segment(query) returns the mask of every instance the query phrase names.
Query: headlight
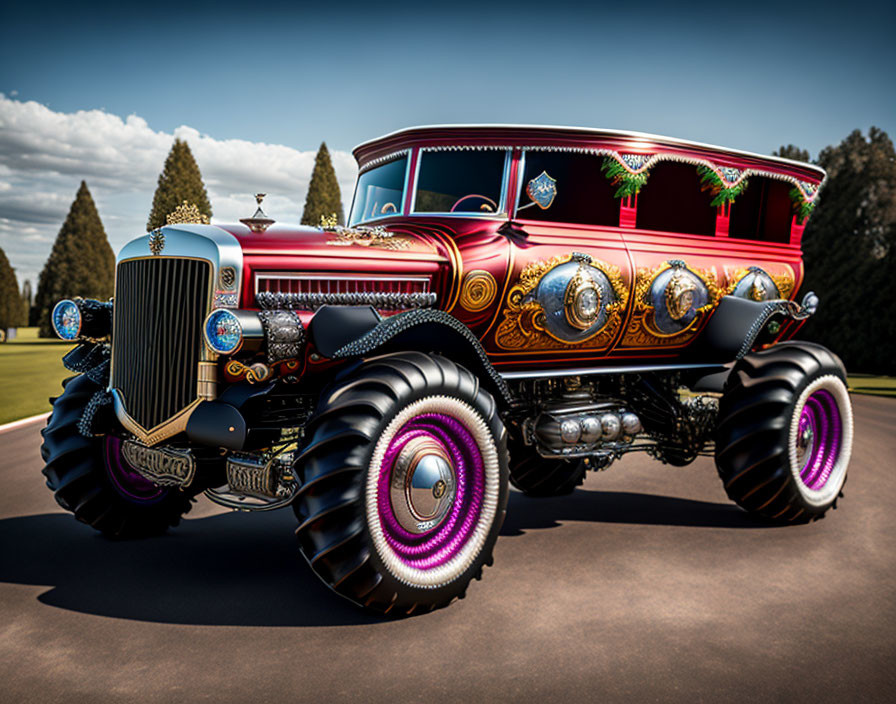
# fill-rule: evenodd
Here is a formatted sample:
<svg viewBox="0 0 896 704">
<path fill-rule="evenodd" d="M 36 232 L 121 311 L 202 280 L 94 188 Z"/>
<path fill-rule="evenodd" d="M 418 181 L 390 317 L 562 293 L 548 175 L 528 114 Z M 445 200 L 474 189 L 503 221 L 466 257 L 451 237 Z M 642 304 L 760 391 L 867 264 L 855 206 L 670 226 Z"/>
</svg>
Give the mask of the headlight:
<svg viewBox="0 0 896 704">
<path fill-rule="evenodd" d="M 81 333 L 82 321 L 81 313 L 77 305 L 74 301 L 67 299 L 63 299 L 56 304 L 51 315 L 51 320 L 53 328 L 58 337 L 64 340 L 71 341 L 78 339 Z"/>
<path fill-rule="evenodd" d="M 237 316 L 228 309 L 216 309 L 209 314 L 204 325 L 204 335 L 206 343 L 214 352 L 224 355 L 232 354 L 240 349 L 243 339 L 243 329 Z"/>
</svg>

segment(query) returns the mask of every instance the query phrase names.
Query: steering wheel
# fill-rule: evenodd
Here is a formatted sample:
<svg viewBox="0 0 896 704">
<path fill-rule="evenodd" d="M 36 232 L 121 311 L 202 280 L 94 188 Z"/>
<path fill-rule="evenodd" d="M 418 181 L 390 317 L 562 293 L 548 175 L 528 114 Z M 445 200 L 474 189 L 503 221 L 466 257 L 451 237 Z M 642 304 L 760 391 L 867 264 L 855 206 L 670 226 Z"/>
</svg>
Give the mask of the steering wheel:
<svg viewBox="0 0 896 704">
<path fill-rule="evenodd" d="M 479 199 L 483 201 L 479 209 L 488 212 L 497 212 L 497 203 L 489 197 L 477 194 L 469 194 L 460 198 L 454 203 L 449 212 L 455 212 L 463 201 L 471 199 Z"/>
<path fill-rule="evenodd" d="M 397 208 L 395 204 L 391 202 L 387 202 L 382 206 L 380 210 L 380 214 L 395 213 L 397 212 Z"/>
</svg>

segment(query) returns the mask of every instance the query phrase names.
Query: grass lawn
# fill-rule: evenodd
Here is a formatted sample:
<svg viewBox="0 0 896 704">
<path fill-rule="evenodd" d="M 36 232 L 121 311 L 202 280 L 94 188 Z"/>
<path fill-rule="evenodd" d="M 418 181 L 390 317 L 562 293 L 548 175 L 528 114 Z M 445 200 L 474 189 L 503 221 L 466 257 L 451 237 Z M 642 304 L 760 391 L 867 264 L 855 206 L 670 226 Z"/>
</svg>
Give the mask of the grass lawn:
<svg viewBox="0 0 896 704">
<path fill-rule="evenodd" d="M 849 390 L 854 393 L 860 393 L 885 396 L 891 396 L 896 397 L 896 377 L 867 375 L 863 374 L 849 375 L 848 382 Z"/>
<path fill-rule="evenodd" d="M 61 394 L 61 381 L 72 374 L 63 367 L 61 359 L 71 346 L 66 342 L 37 338 L 37 328 L 19 328 L 17 339 L 0 345 L 0 424 L 39 414 L 50 410 L 47 398 Z M 848 378 L 850 392 L 896 397 L 896 377 L 884 377 L 856 374 Z"/>
<path fill-rule="evenodd" d="M 61 381 L 72 374 L 63 367 L 61 359 L 72 346 L 59 340 L 38 339 L 36 328 L 19 328 L 16 339 L 0 345 L 0 424 L 39 414 L 51 410 L 47 398 L 61 394 Z"/>
</svg>

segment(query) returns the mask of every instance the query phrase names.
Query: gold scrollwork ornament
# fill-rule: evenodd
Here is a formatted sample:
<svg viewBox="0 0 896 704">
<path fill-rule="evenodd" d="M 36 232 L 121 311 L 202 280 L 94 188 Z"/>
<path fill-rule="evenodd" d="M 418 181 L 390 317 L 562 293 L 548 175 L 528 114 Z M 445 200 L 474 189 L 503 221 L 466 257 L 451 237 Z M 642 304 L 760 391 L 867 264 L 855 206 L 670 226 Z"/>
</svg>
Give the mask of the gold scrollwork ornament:
<svg viewBox="0 0 896 704">
<path fill-rule="evenodd" d="M 472 270 L 465 275 L 463 282 L 459 300 L 461 306 L 469 312 L 479 312 L 489 307 L 492 303 L 497 293 L 497 283 L 493 275 L 484 270 Z"/>
</svg>

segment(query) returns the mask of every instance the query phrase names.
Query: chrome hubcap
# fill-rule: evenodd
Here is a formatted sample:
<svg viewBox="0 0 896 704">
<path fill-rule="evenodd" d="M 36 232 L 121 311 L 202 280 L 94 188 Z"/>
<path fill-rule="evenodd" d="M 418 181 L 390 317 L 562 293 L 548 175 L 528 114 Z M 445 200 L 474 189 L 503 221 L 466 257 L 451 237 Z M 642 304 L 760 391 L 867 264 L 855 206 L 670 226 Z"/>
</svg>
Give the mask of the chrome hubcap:
<svg viewBox="0 0 896 704">
<path fill-rule="evenodd" d="M 797 438 L 797 460 L 800 467 L 805 463 L 806 459 L 811 455 L 814 448 L 815 440 L 814 431 L 811 423 L 806 419 L 801 419 L 798 437 Z"/>
<path fill-rule="evenodd" d="M 453 466 L 441 444 L 429 437 L 419 437 L 407 443 L 395 461 L 390 484 L 390 498 L 394 514 L 402 528 L 412 533 L 419 534 L 431 530 L 444 519 L 453 504 L 456 492 L 456 480 Z"/>
</svg>

